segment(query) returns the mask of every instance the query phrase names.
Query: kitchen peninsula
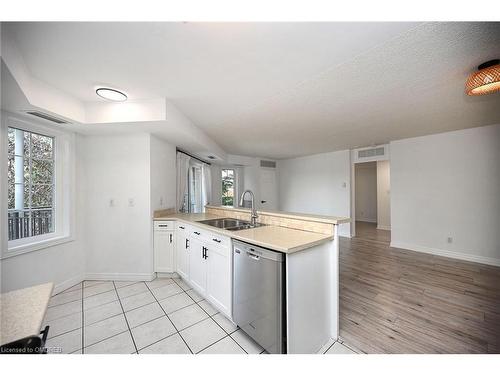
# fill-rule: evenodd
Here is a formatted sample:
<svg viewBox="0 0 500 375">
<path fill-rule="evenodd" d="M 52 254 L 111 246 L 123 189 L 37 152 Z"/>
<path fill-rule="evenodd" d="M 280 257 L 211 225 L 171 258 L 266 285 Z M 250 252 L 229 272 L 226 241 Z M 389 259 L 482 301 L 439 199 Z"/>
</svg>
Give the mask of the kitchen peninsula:
<svg viewBox="0 0 500 375">
<path fill-rule="evenodd" d="M 188 283 L 229 319 L 233 320 L 233 308 L 234 274 L 238 272 L 233 266 L 233 242 L 241 242 L 284 254 L 284 325 L 285 348 L 287 353 L 315 353 L 332 338 L 338 339 L 339 242 L 338 237 L 338 225 L 350 222 L 349 218 L 271 211 L 257 211 L 259 226 L 242 230 L 227 229 L 207 224 L 215 221 L 220 223 L 223 218 L 234 222 L 250 220 L 251 213 L 249 209 L 218 206 L 206 206 L 205 213 L 195 214 L 174 213 L 168 210 L 155 212 L 154 218 L 155 240 L 155 272 L 176 272 Z"/>
</svg>

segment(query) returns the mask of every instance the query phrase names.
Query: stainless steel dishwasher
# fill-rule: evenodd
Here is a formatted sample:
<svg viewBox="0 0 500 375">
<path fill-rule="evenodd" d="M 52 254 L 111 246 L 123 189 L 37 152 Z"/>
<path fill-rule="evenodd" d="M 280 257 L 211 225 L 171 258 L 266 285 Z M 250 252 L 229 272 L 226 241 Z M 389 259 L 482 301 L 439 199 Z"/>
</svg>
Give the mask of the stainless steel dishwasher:
<svg viewBox="0 0 500 375">
<path fill-rule="evenodd" d="M 265 349 L 269 353 L 286 353 L 285 314 L 284 273 L 284 254 L 237 241 L 233 241 L 233 318 L 235 323 Z"/>
</svg>

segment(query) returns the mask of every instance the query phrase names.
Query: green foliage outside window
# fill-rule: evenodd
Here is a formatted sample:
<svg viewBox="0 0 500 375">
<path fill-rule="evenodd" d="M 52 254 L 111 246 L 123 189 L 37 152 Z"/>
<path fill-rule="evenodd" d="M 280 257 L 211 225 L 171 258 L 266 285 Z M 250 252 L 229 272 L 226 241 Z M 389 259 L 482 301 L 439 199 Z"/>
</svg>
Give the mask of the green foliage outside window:
<svg viewBox="0 0 500 375">
<path fill-rule="evenodd" d="M 234 170 L 230 169 L 222 169 L 222 205 L 227 206 L 234 206 Z"/>
</svg>

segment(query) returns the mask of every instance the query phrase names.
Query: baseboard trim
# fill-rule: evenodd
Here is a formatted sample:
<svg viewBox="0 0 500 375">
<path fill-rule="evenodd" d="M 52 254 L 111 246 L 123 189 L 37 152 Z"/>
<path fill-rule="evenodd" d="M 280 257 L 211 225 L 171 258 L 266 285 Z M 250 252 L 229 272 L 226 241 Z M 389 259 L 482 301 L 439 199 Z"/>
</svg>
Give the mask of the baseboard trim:
<svg viewBox="0 0 500 375">
<path fill-rule="evenodd" d="M 56 285 L 53 290 L 53 295 L 57 294 L 78 284 L 84 281 L 85 277 L 84 275 L 80 275 L 64 281 Z"/>
<path fill-rule="evenodd" d="M 373 223 L 377 223 L 377 219 L 357 219 L 354 221 L 360 222 Z"/>
<path fill-rule="evenodd" d="M 391 230 L 391 227 L 389 226 L 377 225 L 376 229 L 383 230 Z"/>
<path fill-rule="evenodd" d="M 394 248 L 398 248 L 403 249 L 425 253 L 440 256 L 466 261 L 500 267 L 500 259 L 462 253 L 446 250 L 426 247 L 418 245 L 404 243 L 395 241 L 391 241 L 390 246 Z"/>
<path fill-rule="evenodd" d="M 90 280 L 123 281 L 152 281 L 155 277 L 155 273 L 87 273 L 85 276 L 85 280 Z"/>
</svg>

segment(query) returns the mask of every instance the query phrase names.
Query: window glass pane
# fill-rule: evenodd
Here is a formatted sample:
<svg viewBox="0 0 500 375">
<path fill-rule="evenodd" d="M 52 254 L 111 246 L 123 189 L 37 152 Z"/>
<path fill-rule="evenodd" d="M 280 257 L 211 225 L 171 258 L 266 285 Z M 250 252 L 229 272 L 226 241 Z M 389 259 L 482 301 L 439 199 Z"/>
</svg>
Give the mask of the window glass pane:
<svg viewBox="0 0 500 375">
<path fill-rule="evenodd" d="M 13 156 L 9 156 L 8 159 L 8 182 L 9 184 L 13 184 L 15 181 L 15 171 L 14 162 L 14 158 Z"/>
<path fill-rule="evenodd" d="M 30 154 L 30 133 L 28 132 L 23 132 L 24 136 L 23 147 L 24 152 L 24 156 L 29 156 Z"/>
<path fill-rule="evenodd" d="M 32 208 L 51 208 L 53 200 L 53 185 L 33 185 L 32 190 L 32 195 L 31 200 Z"/>
<path fill-rule="evenodd" d="M 234 170 L 230 169 L 222 169 L 222 205 L 227 206 L 234 206 Z"/>
<path fill-rule="evenodd" d="M 13 153 L 14 155 L 15 145 L 15 130 L 11 128 L 8 128 L 8 154 L 12 155 Z"/>
<path fill-rule="evenodd" d="M 30 199 L 29 201 L 30 195 L 30 185 L 26 184 L 27 185 L 17 184 L 16 185 L 16 194 L 23 194 L 23 208 L 25 209 L 29 209 L 30 207 Z"/>
<path fill-rule="evenodd" d="M 32 151 L 31 157 L 38 159 L 49 159 L 53 158 L 53 139 L 49 137 L 33 133 L 31 133 L 31 153 Z"/>
<path fill-rule="evenodd" d="M 20 183 L 24 182 L 24 184 L 28 185 L 30 182 L 30 170 L 29 159 L 25 159 L 23 168 L 24 170 L 24 177 L 23 181 L 17 181 Z"/>
<path fill-rule="evenodd" d="M 15 188 L 13 183 L 9 183 L 8 186 L 8 209 L 14 209 L 15 207 Z"/>
<path fill-rule="evenodd" d="M 33 184 L 51 184 L 53 180 L 52 181 L 53 173 L 53 160 L 42 160 L 32 159 L 31 172 L 31 178 Z"/>
<path fill-rule="evenodd" d="M 33 236 L 39 235 L 47 233 L 53 232 L 53 212 L 50 208 L 49 210 L 42 210 L 32 211 L 31 223 L 32 235 Z"/>
<path fill-rule="evenodd" d="M 55 230 L 55 222 L 53 206 L 54 196 L 54 138 L 8 127 L 8 166 L 7 170 L 8 176 L 8 241 L 49 233 Z"/>
</svg>

